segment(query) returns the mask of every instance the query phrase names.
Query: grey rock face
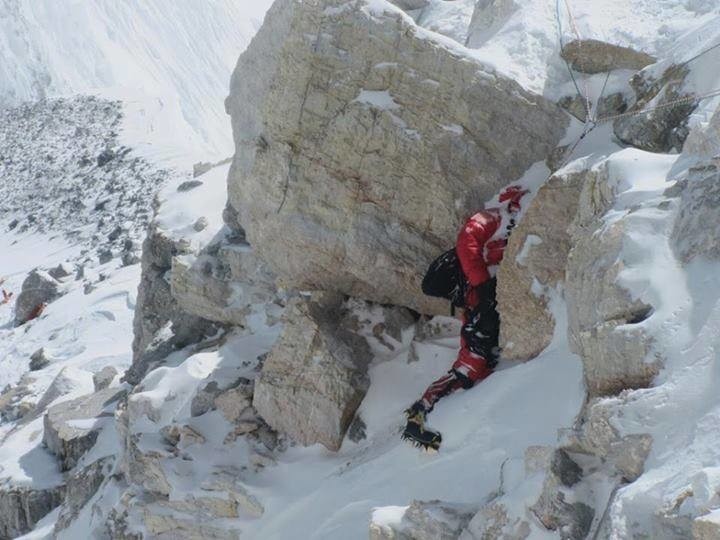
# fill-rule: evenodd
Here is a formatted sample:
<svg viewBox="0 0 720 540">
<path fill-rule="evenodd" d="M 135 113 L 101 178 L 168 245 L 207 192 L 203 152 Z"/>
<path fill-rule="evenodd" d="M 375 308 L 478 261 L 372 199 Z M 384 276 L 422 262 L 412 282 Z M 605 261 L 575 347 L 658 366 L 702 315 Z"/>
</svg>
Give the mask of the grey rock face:
<svg viewBox="0 0 720 540">
<path fill-rule="evenodd" d="M 687 155 L 695 156 L 699 156 L 706 159 L 720 157 L 720 110 L 716 110 L 705 127 L 693 129 L 690 133 L 683 148 L 683 152 Z"/>
<path fill-rule="evenodd" d="M 175 348 L 199 341 L 212 327 L 212 323 L 183 310 L 173 296 L 168 278 L 172 265 L 173 256 L 191 252 L 189 245 L 181 240 L 174 240 L 153 226 L 143 244 L 142 259 L 142 271 L 133 325 L 134 334 L 133 349 L 133 365 L 124 377 L 131 384 L 138 384 L 151 364 L 161 360 Z M 164 340 L 156 341 L 157 333 L 166 326 L 172 326 L 172 336 Z"/>
<path fill-rule="evenodd" d="M 586 175 L 582 173 L 575 173 L 563 177 L 553 176 L 539 191 L 522 220 L 510 237 L 503 261 L 498 272 L 498 311 L 502 319 L 500 341 L 504 357 L 512 359 L 529 359 L 535 357 L 550 343 L 554 331 L 555 321 L 548 308 L 546 297 L 533 284 L 537 282 L 542 286 L 552 287 L 564 282 L 568 255 L 572 244 L 571 226 L 576 215 L 581 191 Z"/>
<path fill-rule="evenodd" d="M 103 411 L 109 404 L 123 396 L 125 391 L 107 388 L 96 393 L 73 400 L 61 403 L 50 408 L 44 418 L 44 424 L 43 443 L 47 446 L 48 450 L 57 456 L 63 471 L 73 469 L 80 459 L 95 443 L 100 429 L 99 422 L 102 417 L 112 417 L 112 413 Z M 77 425 L 77 421 L 83 421 L 82 428 Z M 94 422 L 85 424 L 89 420 L 94 420 Z"/>
<path fill-rule="evenodd" d="M 68 527 L 77 516 L 84 505 L 92 498 L 99 488 L 105 478 L 110 474 L 114 460 L 114 456 L 109 456 L 96 461 L 69 477 L 67 481 L 65 497 L 60 515 L 55 527 L 56 533 Z"/>
<path fill-rule="evenodd" d="M 327 295 L 318 301 L 299 299 L 292 300 L 286 311 L 284 331 L 266 359 L 260 376 L 255 385 L 253 406 L 270 426 L 303 445 L 322 444 L 331 450 L 338 450 L 355 412 L 367 390 L 366 367 L 371 355 L 366 342 L 341 329 L 340 298 L 331 298 Z"/>
<path fill-rule="evenodd" d="M 48 274 L 52 277 L 57 280 L 61 280 L 72 275 L 73 271 L 72 267 L 66 263 L 61 263 L 56 267 L 48 271 Z"/>
<path fill-rule="evenodd" d="M 212 381 L 198 391 L 191 401 L 191 416 L 193 417 L 200 416 L 215 408 L 214 400 L 222 391 L 222 390 L 215 381 Z"/>
<path fill-rule="evenodd" d="M 44 517 L 63 502 L 65 490 L 64 485 L 45 489 L 36 489 L 25 487 L 3 486 L 0 490 L 0 538 L 15 538 L 28 532 Z"/>
<path fill-rule="evenodd" d="M 620 114 L 626 111 L 628 106 L 625 97 L 622 93 L 618 92 L 603 97 L 598 103 L 596 114 L 597 118 Z M 587 101 L 576 94 L 571 96 L 566 96 L 557 103 L 583 123 L 587 120 Z M 595 105 L 592 101 L 590 104 L 591 111 Z"/>
<path fill-rule="evenodd" d="M 370 540 L 456 540 L 472 518 L 477 509 L 471 505 L 455 505 L 439 501 L 413 501 L 404 514 L 401 523 L 396 526 L 389 527 L 381 524 L 370 522 Z"/>
<path fill-rule="evenodd" d="M 56 376 L 38 401 L 34 409 L 33 414 L 38 415 L 42 413 L 51 403 L 60 397 L 68 394 L 72 392 L 82 392 L 84 388 L 87 388 L 86 383 L 78 378 L 78 372 L 68 367 L 61 370 Z M 86 372 L 82 372 L 89 378 L 90 374 Z M 91 387 L 83 391 L 92 391 Z"/>
<path fill-rule="evenodd" d="M 7 385 L 0 393 L 0 417 L 6 421 L 12 421 L 23 417 L 34 409 L 34 403 L 31 401 L 32 391 L 29 386 L 35 381 L 26 373 L 16 385 Z"/>
<path fill-rule="evenodd" d="M 565 491 L 580 482 L 583 473 L 579 465 L 562 449 L 558 449 L 552 452 L 548 469 L 540 498 L 530 509 L 548 530 L 557 531 L 563 540 L 582 540 L 586 538 L 590 530 L 595 513 L 593 508 L 583 502 L 567 502 Z"/>
<path fill-rule="evenodd" d="M 717 216 L 720 209 L 720 160 L 715 163 L 711 163 L 691 170 L 682 190 L 680 207 L 673 231 L 672 236 L 673 247 L 679 259 L 686 263 L 699 256 L 715 259 L 720 258 L 720 221 Z"/>
<path fill-rule="evenodd" d="M 634 434 L 623 436 L 612 426 L 612 417 L 621 408 L 623 398 L 593 398 L 587 403 L 582 412 L 582 421 L 577 432 L 572 430 L 566 434 L 564 446 L 567 451 L 594 456 L 603 462 L 608 469 L 609 475 L 623 482 L 631 482 L 635 480 L 642 474 L 645 461 L 649 454 L 652 444 L 652 437 L 647 434 Z"/>
<path fill-rule="evenodd" d="M 641 114 L 643 110 L 663 105 L 673 101 L 688 97 L 690 93 L 683 89 L 684 81 L 688 73 L 687 69 L 673 66 L 667 70 L 660 79 L 654 80 L 648 77 L 642 72 L 636 75 L 631 82 L 637 95 L 636 103 L 627 111 L 641 113 L 615 120 L 613 127 L 615 135 L 623 142 L 641 149 L 653 152 L 681 151 L 688 135 L 687 120 L 698 104 L 691 100 Z"/>
<path fill-rule="evenodd" d="M 716 540 L 720 539 L 720 510 L 716 510 L 705 515 L 695 518 L 692 523 L 692 536 L 693 540 Z"/>
<path fill-rule="evenodd" d="M 23 282 L 21 292 L 17 298 L 16 305 L 15 321 L 16 325 L 21 325 L 27 322 L 31 318 L 37 315 L 41 307 L 55 300 L 61 296 L 60 283 L 46 272 L 37 270 L 33 270 Z"/>
<path fill-rule="evenodd" d="M 103 369 L 93 375 L 93 381 L 96 392 L 106 389 L 112 382 L 118 372 L 113 366 L 105 366 Z"/>
<path fill-rule="evenodd" d="M 248 246 L 225 243 L 219 245 L 210 246 L 206 252 L 195 258 L 186 256 L 173 258 L 170 276 L 171 294 L 180 307 L 189 314 L 208 320 L 240 326 L 244 326 L 254 304 L 270 304 L 275 298 L 275 289 L 274 280 L 262 262 Z"/>
<path fill-rule="evenodd" d="M 628 47 L 620 46 L 593 39 L 575 40 L 564 45 L 560 55 L 577 71 L 590 74 L 606 72 L 616 69 L 629 69 L 638 71 L 653 63 L 657 60 L 648 54 Z"/>
<path fill-rule="evenodd" d="M 621 253 L 628 219 L 620 219 L 608 226 L 602 218 L 614 201 L 615 195 L 608 179 L 607 168 L 605 166 L 584 178 L 577 218 L 573 224 L 572 247 L 567 262 L 566 296 L 571 339 L 571 343 L 582 358 L 587 389 L 591 396 L 617 393 L 626 388 L 648 387 L 661 366 L 658 361 L 647 362 L 651 339 L 639 324 L 652 313 L 652 307 L 632 298 L 629 292 L 617 283 L 618 277 L 623 268 Z"/>
<path fill-rule="evenodd" d="M 42 369 L 50 364 L 50 360 L 46 356 L 44 348 L 40 348 L 31 355 L 29 367 L 30 371 L 37 371 Z"/>
<path fill-rule="evenodd" d="M 425 313 L 446 313 L 448 304 L 423 297 L 418 286 L 430 260 L 453 243 L 460 222 L 497 191 L 551 151 L 564 131 L 567 119 L 557 107 L 486 68 L 418 35 L 398 13 L 368 15 L 363 0 L 357 0 L 349 6 L 339 0 L 300 3 L 282 0 L 274 4 L 263 27 L 238 62 L 226 106 L 232 117 L 236 153 L 229 179 L 229 199 L 247 233 L 249 241 L 285 285 L 302 290 L 336 290 L 353 297 L 411 307 Z"/>
<path fill-rule="evenodd" d="M 548 309 L 544 288 L 564 283 L 571 343 L 583 360 L 586 384 L 591 395 L 614 394 L 623 389 L 648 386 L 660 367 L 658 362 L 647 362 L 651 341 L 638 324 L 652 314 L 652 307 L 631 298 L 629 292 L 616 283 L 623 264 L 620 255 L 627 221 L 621 218 L 608 227 L 602 218 L 615 200 L 615 193 L 610 185 L 606 164 L 560 177 L 554 176 L 541 188 L 525 216 L 510 238 L 503 262 L 498 273 L 498 310 L 501 316 L 501 344 L 504 356 L 513 359 L 533 358 L 549 344 L 553 336 L 554 320 Z"/>
</svg>

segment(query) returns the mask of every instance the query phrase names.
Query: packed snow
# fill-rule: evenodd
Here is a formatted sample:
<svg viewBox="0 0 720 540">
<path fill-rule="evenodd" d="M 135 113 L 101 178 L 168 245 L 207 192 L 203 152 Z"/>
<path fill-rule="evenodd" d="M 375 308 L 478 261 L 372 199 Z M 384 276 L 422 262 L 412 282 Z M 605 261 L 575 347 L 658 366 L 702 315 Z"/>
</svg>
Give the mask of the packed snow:
<svg viewBox="0 0 720 540">
<path fill-rule="evenodd" d="M 137 249 L 158 197 L 158 227 L 190 242 L 196 253 L 223 232 L 222 213 L 232 142 L 223 104 L 231 68 L 259 25 L 270 1 L 254 2 L 169 2 L 73 2 L 0 0 L 0 105 L 0 245 L 0 287 L 17 292 L 29 270 L 70 263 L 76 272 L 62 282 L 65 294 L 25 327 L 13 328 L 12 303 L 0 306 L 0 387 L 24 387 L 15 407 L 35 405 L 57 377 L 66 376 L 73 386 L 59 400 L 71 399 L 92 391 L 92 374 L 109 365 L 123 372 L 132 362 L 132 321 L 141 269 L 136 260 L 123 265 L 122 252 Z M 364 438 L 346 439 L 339 453 L 284 444 L 269 457 L 244 437 L 224 445 L 224 420 L 217 411 L 190 418 L 190 398 L 209 377 L 221 384 L 257 374 L 258 359 L 270 349 L 282 328 L 256 318 L 246 331 L 231 333 L 220 346 L 179 350 L 146 377 L 134 400 L 163 406 L 161 418 L 131 426 L 150 445 L 159 428 L 173 421 L 191 425 L 207 442 L 187 450 L 197 468 L 189 471 L 181 458 L 171 460 L 174 498 L 191 494 L 212 467 L 233 466 L 241 459 L 260 455 L 264 465 L 245 472 L 242 483 L 266 511 L 221 525 L 264 540 L 367 538 L 368 523 L 398 524 L 411 501 L 438 499 L 477 507 L 501 490 L 519 508 L 541 488 L 524 479 L 523 451 L 530 445 L 555 445 L 559 430 L 571 426 L 585 399 L 580 359 L 569 350 L 561 292 L 550 291 L 557 329 L 552 343 L 538 358 L 523 364 L 502 363 L 497 372 L 475 388 L 443 399 L 429 418 L 445 437 L 438 455 L 423 454 L 399 440 L 403 409 L 449 367 L 457 351 L 458 322 L 440 317 L 430 322 L 443 332 L 414 343 L 409 332 L 393 352 L 375 342 L 370 389 L 358 412 L 365 425 Z M 607 163 L 619 198 L 605 220 L 628 216 L 632 226 L 624 245 L 620 283 L 655 309 L 644 322 L 666 364 L 653 387 L 606 399 L 617 404 L 616 426 L 622 434 L 650 433 L 655 440 L 643 476 L 618 491 L 607 516 L 628 537 L 652 531 L 651 509 L 680 502 L 679 513 L 689 515 L 699 507 L 711 512 L 706 519 L 719 521 L 717 448 L 720 423 L 718 357 L 720 318 L 720 264 L 702 259 L 682 268 L 668 243 L 676 201 L 660 212 L 657 205 L 689 166 L 689 156 L 655 154 L 618 146 L 609 126 L 598 127 L 566 156 L 567 170 Z M 432 0 L 427 8 L 409 14 L 431 38 L 510 76 L 529 89 L 554 99 L 574 92 L 559 51 L 556 1 L 530 0 L 514 6 L 504 19 L 474 35 L 471 23 L 473 2 Z M 640 48 L 661 60 L 649 69 L 661 72 L 670 62 L 686 61 L 720 41 L 720 8 L 714 0 L 611 1 L 573 0 L 571 16 L 561 1 L 562 39 L 574 39 L 573 24 L 582 36 Z M 9 416 L 0 427 L 0 479 L 43 488 L 63 481 L 55 459 L 42 447 L 42 416 L 22 425 Z M 91 529 L 112 505 L 123 490 L 111 481 L 94 497 L 62 538 L 78 538 Z M 720 87 L 720 47 L 693 62 L 688 89 L 700 93 Z M 581 82 L 594 100 L 601 91 L 630 93 L 627 72 L 614 72 L 605 84 L 604 76 L 583 76 Z M 720 103 L 716 98 L 702 102 L 691 118 L 691 128 L 702 131 Z M 389 110 L 399 106 L 386 91 L 364 91 L 356 100 Z M 119 444 L 113 425 L 107 423 L 94 450 L 96 456 L 113 453 Z M 536 192 L 550 171 L 538 162 L 518 182 Z M 58 511 L 49 513 L 26 538 L 51 538 Z M 26 378 L 30 356 L 42 347 L 51 363 Z M 563 144 L 576 143 L 585 126 L 573 119 Z M 190 167 L 199 160 L 214 164 L 195 179 Z M 369 10 L 398 10 L 383 1 L 373 0 Z M 110 252 L 110 260 L 99 259 L 98 247 Z M 526 249 L 539 245 L 538 237 L 530 237 Z M 549 534 L 537 526 L 533 539 Z"/>
</svg>

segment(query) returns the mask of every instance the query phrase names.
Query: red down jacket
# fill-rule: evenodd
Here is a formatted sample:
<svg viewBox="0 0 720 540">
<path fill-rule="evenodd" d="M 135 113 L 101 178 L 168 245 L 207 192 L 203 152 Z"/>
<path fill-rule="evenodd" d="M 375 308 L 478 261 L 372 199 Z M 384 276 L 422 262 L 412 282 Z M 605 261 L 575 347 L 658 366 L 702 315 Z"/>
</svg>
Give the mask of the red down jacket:
<svg viewBox="0 0 720 540">
<path fill-rule="evenodd" d="M 468 219 L 460 231 L 457 238 L 456 249 L 462 269 L 470 285 L 466 299 L 466 306 L 471 309 L 476 305 L 478 300 L 473 293 L 477 287 L 491 278 L 490 269 L 501 262 L 507 242 L 507 237 L 494 238 L 502 222 L 500 211 L 496 209 L 489 209 L 477 213 Z"/>
</svg>

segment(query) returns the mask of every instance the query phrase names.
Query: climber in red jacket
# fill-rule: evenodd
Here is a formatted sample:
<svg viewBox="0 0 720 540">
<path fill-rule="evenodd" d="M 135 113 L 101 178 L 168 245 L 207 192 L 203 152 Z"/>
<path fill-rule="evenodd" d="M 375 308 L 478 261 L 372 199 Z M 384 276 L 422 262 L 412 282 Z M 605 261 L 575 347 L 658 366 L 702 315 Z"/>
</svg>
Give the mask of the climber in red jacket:
<svg viewBox="0 0 720 540">
<path fill-rule="evenodd" d="M 440 434 L 424 426 L 425 418 L 439 399 L 461 388 L 468 389 L 491 374 L 499 356 L 499 316 L 496 310 L 496 268 L 502 259 L 509 235 L 516 223 L 516 218 L 521 208 L 520 201 L 528 191 L 518 186 L 510 186 L 500 193 L 498 207 L 478 212 L 467 220 L 458 234 L 455 250 L 461 271 L 463 316 L 460 351 L 449 373 L 431 384 L 420 399 L 407 410 L 408 423 L 403 436 L 424 447 L 438 449 L 441 439 Z"/>
</svg>

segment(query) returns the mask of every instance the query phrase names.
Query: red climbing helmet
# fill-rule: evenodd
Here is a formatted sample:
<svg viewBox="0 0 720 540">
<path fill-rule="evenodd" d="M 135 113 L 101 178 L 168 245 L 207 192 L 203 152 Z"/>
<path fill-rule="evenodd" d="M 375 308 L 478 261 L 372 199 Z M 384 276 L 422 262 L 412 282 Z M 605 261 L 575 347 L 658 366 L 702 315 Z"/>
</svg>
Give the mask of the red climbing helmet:
<svg viewBox="0 0 720 540">
<path fill-rule="evenodd" d="M 525 194 L 529 193 L 529 191 L 517 185 L 511 185 L 502 191 L 499 196 L 499 203 L 503 203 L 508 202 L 508 211 L 515 212 L 520 210 L 520 201 Z"/>
</svg>

